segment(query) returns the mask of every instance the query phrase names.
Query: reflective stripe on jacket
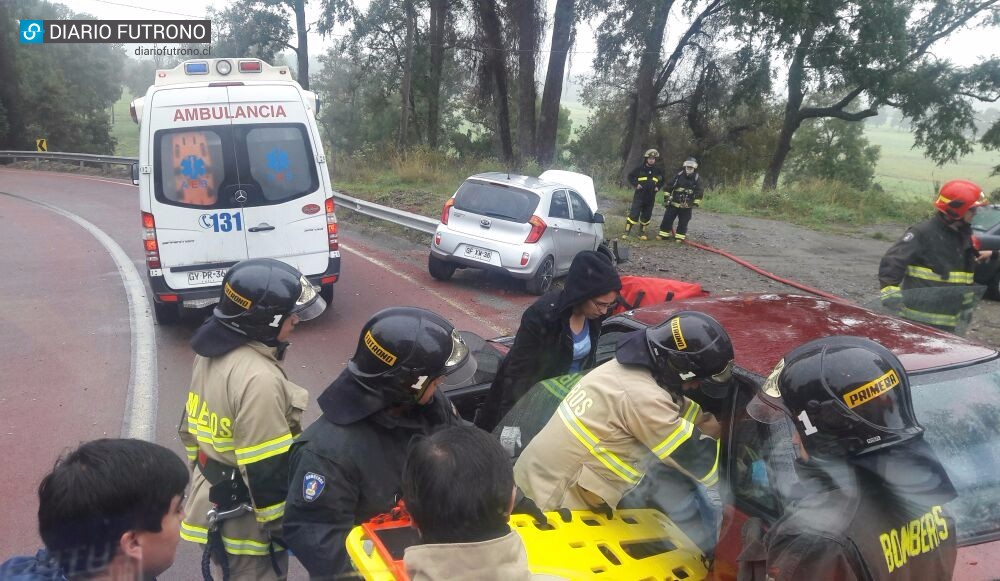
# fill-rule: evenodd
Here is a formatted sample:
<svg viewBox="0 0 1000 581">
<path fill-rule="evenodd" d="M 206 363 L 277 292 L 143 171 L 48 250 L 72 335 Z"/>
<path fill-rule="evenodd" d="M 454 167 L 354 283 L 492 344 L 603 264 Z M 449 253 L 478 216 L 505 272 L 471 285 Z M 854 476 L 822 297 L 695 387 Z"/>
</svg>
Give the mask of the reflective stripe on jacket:
<svg viewBox="0 0 1000 581">
<path fill-rule="evenodd" d="M 598 498 L 612 507 L 643 477 L 643 462 L 651 461 L 650 452 L 666 464 L 678 468 L 706 486 L 718 482 L 718 424 L 711 414 L 703 412 L 698 404 L 683 397 L 676 403 L 668 393 L 657 385 L 647 370 L 633 366 L 624 366 L 613 359 L 590 372 L 571 390 L 547 424 L 522 452 L 515 466 L 515 482 L 543 511 L 562 507 L 576 509 L 593 508 L 592 499 Z"/>
<path fill-rule="evenodd" d="M 250 342 L 218 357 L 210 358 L 196 355 L 186 410 L 178 431 L 193 467 L 192 487 L 185 507 L 186 515 L 181 527 L 181 537 L 191 542 L 206 543 L 208 530 L 209 490 L 211 486 L 195 465 L 198 453 L 225 466 L 237 467 L 249 489 L 254 512 L 222 522 L 221 530 L 223 543 L 230 554 L 265 556 L 269 554 L 271 532 L 278 533 L 284 513 L 288 474 L 288 453 L 294 437 L 301 432 L 300 419 L 310 397 L 307 391 L 288 380 L 278 362 L 275 349 L 256 342 Z"/>
</svg>

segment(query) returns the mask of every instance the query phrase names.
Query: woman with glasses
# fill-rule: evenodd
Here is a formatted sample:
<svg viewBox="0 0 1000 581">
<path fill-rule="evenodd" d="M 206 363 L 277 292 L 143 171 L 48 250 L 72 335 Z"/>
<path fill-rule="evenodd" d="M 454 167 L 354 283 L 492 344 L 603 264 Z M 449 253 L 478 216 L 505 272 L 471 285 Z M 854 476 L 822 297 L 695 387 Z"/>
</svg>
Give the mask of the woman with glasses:
<svg viewBox="0 0 1000 581">
<path fill-rule="evenodd" d="M 541 380 L 587 369 L 593 365 L 602 321 L 614 304 L 618 293 L 622 286 L 617 270 L 606 256 L 594 251 L 584 251 L 577 254 L 571 265 L 562 290 L 554 290 L 541 297 L 524 312 L 511 349 L 500 367 L 484 404 L 477 415 L 476 426 L 491 432 L 499 421 L 534 384 Z"/>
</svg>

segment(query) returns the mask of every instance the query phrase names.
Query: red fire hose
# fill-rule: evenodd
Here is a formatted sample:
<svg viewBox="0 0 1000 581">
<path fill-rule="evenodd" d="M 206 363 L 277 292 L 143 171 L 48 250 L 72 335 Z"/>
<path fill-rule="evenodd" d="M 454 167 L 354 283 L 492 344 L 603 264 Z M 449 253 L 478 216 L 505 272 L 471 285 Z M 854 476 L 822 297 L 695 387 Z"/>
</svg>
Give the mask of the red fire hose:
<svg viewBox="0 0 1000 581">
<path fill-rule="evenodd" d="M 791 280 L 780 277 L 740 258 L 728 252 L 685 239 L 685 243 L 694 247 L 721 255 L 761 275 L 781 283 L 801 290 L 818 296 L 841 302 L 846 302 L 846 299 L 808 286 Z"/>
</svg>

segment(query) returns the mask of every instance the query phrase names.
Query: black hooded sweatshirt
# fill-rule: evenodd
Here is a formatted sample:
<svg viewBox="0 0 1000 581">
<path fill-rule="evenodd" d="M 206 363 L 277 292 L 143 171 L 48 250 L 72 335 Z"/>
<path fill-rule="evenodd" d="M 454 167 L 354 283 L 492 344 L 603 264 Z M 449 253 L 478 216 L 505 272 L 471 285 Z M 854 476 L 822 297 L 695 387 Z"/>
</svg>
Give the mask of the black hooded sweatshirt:
<svg viewBox="0 0 1000 581">
<path fill-rule="evenodd" d="M 478 427 L 491 431 L 521 397 L 538 381 L 567 373 L 573 361 L 573 342 L 569 322 L 573 307 L 588 299 L 621 289 L 621 281 L 615 268 L 607 257 L 595 251 L 585 251 L 578 254 L 571 265 L 563 289 L 551 291 L 541 297 L 524 312 L 513 345 L 500 367 L 476 421 Z M 603 319 L 587 320 L 592 348 L 583 365 L 585 369 L 593 366 Z"/>
</svg>

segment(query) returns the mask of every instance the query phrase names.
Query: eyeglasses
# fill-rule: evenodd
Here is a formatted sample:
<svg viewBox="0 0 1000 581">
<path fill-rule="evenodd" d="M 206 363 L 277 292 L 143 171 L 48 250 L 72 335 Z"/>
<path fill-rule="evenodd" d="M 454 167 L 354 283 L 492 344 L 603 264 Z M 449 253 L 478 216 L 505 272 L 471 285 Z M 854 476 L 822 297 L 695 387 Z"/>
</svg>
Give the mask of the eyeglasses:
<svg viewBox="0 0 1000 581">
<path fill-rule="evenodd" d="M 600 310 L 605 311 L 609 309 L 617 302 L 614 300 L 608 302 L 604 302 L 593 300 L 595 299 L 590 299 L 591 303 Z"/>
</svg>

